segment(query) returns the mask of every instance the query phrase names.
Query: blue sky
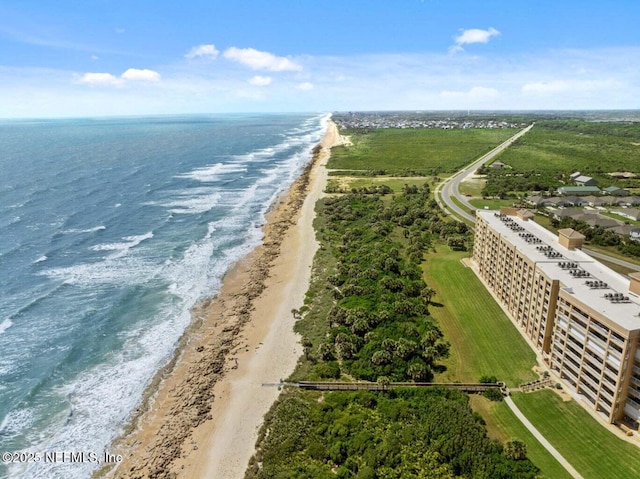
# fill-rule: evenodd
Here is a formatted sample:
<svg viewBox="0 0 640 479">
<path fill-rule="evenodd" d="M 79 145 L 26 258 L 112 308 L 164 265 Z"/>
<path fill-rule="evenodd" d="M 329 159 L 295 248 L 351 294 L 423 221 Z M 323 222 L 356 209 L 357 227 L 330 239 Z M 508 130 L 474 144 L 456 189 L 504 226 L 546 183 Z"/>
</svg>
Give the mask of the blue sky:
<svg viewBox="0 0 640 479">
<path fill-rule="evenodd" d="M 529 2 L 514 1 L 398 0 L 224 0 L 192 1 L 58 0 L 4 0 L 0 5 L 0 117 L 38 117 L 280 111 L 311 111 L 409 109 L 640 109 L 640 2 L 632 0 L 602 2 L 565 0 Z"/>
</svg>

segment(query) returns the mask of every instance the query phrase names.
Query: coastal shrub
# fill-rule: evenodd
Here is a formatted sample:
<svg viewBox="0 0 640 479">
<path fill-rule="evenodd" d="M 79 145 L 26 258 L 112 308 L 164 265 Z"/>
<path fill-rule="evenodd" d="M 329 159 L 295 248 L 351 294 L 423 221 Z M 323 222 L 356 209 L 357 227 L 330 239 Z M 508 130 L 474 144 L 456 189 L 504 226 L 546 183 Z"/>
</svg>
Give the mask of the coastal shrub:
<svg viewBox="0 0 640 479">
<path fill-rule="evenodd" d="M 270 479 L 280 477 L 329 478 L 334 477 L 411 478 L 415 477 L 444 478 L 474 478 L 533 479 L 539 471 L 526 457 L 526 448 L 520 441 L 512 440 L 502 445 L 487 436 L 483 422 L 469 407 L 467 396 L 457 391 L 445 390 L 407 389 L 382 392 L 332 392 L 323 394 L 303 391 L 285 392 L 274 412 L 267 417 L 260 433 L 261 440 L 254 458 L 246 475 L 246 479 Z M 388 384 L 388 378 L 380 378 L 380 384 Z"/>
</svg>

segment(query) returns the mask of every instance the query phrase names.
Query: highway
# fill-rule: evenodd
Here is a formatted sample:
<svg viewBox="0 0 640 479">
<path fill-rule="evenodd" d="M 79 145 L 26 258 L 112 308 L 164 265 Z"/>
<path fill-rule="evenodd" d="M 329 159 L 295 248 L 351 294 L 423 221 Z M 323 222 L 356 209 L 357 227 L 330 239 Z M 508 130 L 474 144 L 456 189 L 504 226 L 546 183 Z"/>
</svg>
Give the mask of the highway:
<svg viewBox="0 0 640 479">
<path fill-rule="evenodd" d="M 471 222 L 475 222 L 475 217 L 469 213 L 469 209 L 473 208 L 459 192 L 459 187 L 460 183 L 475 173 L 480 166 L 490 161 L 507 148 L 515 141 L 532 129 L 535 123 L 531 124 L 498 146 L 438 185 L 435 192 L 435 196 L 441 208 L 451 211 L 457 216 L 461 217 Z M 460 207 L 451 199 L 454 197 L 461 203 L 466 206 L 466 210 Z"/>
<path fill-rule="evenodd" d="M 468 203 L 465 197 L 459 193 L 459 187 L 460 183 L 475 173 L 480 166 L 490 161 L 507 148 L 515 141 L 532 129 L 535 123 L 533 123 L 516 134 L 492 150 L 442 182 L 436 187 L 435 194 L 435 198 L 441 208 L 445 211 L 447 211 L 455 217 L 462 218 L 470 222 L 475 223 L 475 217 L 469 211 L 475 208 Z M 613 257 L 584 248 L 583 251 L 594 258 L 599 259 L 636 271 L 640 271 L 640 266 L 636 264 Z M 453 201 L 453 197 L 465 207 L 461 207 Z"/>
</svg>

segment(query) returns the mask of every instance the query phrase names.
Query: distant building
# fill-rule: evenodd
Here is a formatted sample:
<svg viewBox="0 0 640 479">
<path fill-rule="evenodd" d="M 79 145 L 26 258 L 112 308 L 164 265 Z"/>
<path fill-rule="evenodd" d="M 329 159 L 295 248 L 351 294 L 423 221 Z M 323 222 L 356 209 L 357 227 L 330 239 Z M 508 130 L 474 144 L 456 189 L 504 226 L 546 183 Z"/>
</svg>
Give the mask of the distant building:
<svg viewBox="0 0 640 479">
<path fill-rule="evenodd" d="M 489 166 L 492 168 L 503 168 L 507 165 L 499 161 L 495 161 Z"/>
<path fill-rule="evenodd" d="M 616 198 L 614 205 L 615 204 L 622 206 L 640 206 L 640 197 L 635 195 L 633 196 L 622 197 Z"/>
<path fill-rule="evenodd" d="M 577 171 L 570 175 L 570 179 L 575 181 L 576 178 L 580 176 L 581 176 L 581 172 Z"/>
<path fill-rule="evenodd" d="M 579 186 L 597 186 L 597 180 L 594 179 L 590 177 L 582 175 L 580 175 L 574 179 L 574 182 Z"/>
<path fill-rule="evenodd" d="M 626 224 L 622 224 L 624 225 L 617 226 L 609 229 L 620 236 L 627 237 L 634 239 L 632 236 L 633 234 L 640 235 L 640 227 L 632 225 Z"/>
<path fill-rule="evenodd" d="M 569 195 L 578 196 L 583 196 L 599 194 L 601 190 L 596 186 L 565 186 L 558 188 L 558 193 L 565 196 Z"/>
<path fill-rule="evenodd" d="M 615 214 L 635 221 L 640 221 L 640 210 L 633 208 L 627 208 L 629 209 L 616 210 L 610 211 Z"/>
<path fill-rule="evenodd" d="M 553 373 L 572 394 L 580 398 L 577 403 L 593 411 L 605 421 L 615 423 L 624 420 L 640 422 L 640 317 L 640 273 L 631 273 L 630 279 L 614 272 L 580 250 L 584 236 L 570 229 L 560 231 L 558 237 L 534 222 L 521 219 L 519 214 L 504 210 L 499 213 L 479 210 L 477 214 L 476 234 L 473 251 L 474 270 L 497 300 L 508 312 L 511 320 Z"/>
<path fill-rule="evenodd" d="M 608 187 L 603 189 L 601 193 L 616 196 L 625 196 L 629 194 L 629 191 L 615 186 L 610 186 Z"/>
</svg>

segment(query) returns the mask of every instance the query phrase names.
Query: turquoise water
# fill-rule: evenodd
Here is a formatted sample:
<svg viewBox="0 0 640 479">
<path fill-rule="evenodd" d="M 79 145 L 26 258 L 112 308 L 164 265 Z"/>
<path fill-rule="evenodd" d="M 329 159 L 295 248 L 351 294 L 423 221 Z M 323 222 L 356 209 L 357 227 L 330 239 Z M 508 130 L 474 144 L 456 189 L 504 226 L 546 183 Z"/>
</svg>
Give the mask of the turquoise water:
<svg viewBox="0 0 640 479">
<path fill-rule="evenodd" d="M 170 357 L 190 318 L 189 311 L 197 300 L 215 291 L 228 266 L 260 242 L 264 214 L 273 199 L 293 181 L 311 157 L 311 150 L 324 134 L 326 115 L 228 115 L 111 119 L 1 122 L 0 130 L 0 452 L 86 451 L 101 454 L 129 419 L 151 377 Z M 54 464 L 42 461 L 27 465 L 0 466 L 0 477 L 89 477 L 96 463 Z"/>
</svg>

